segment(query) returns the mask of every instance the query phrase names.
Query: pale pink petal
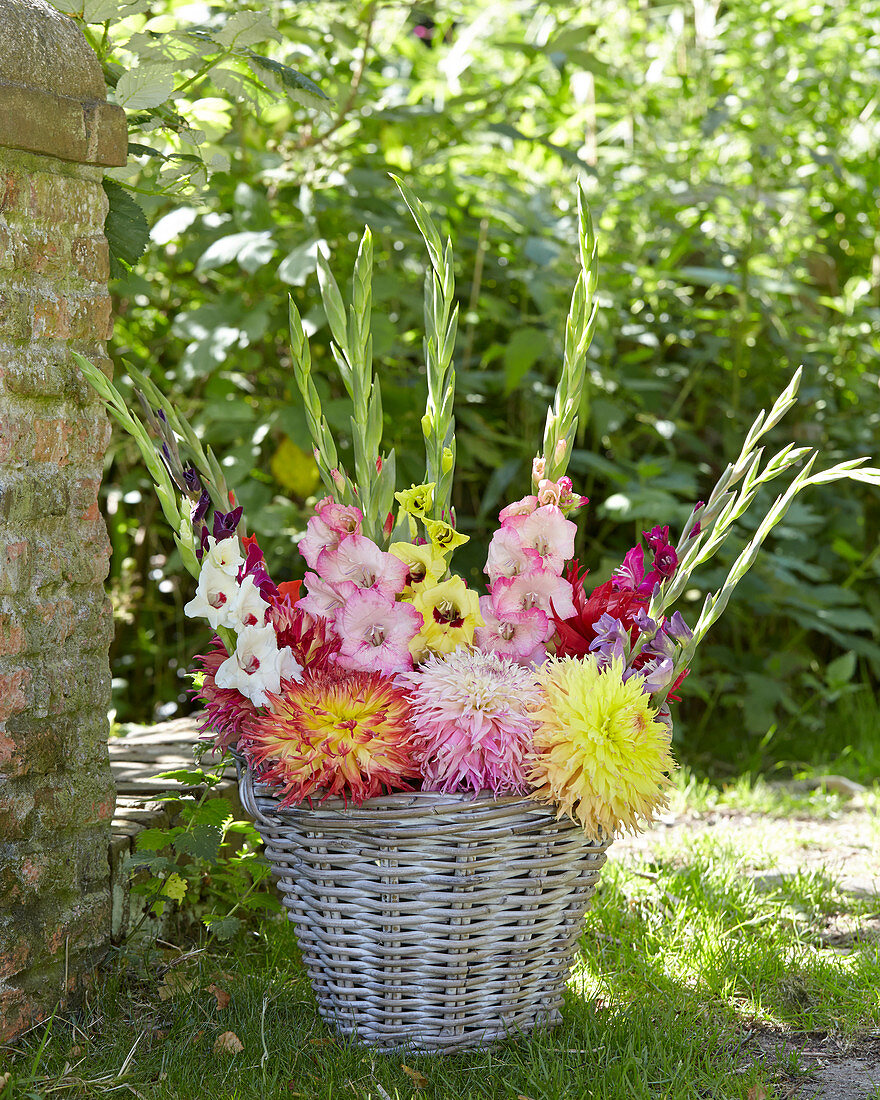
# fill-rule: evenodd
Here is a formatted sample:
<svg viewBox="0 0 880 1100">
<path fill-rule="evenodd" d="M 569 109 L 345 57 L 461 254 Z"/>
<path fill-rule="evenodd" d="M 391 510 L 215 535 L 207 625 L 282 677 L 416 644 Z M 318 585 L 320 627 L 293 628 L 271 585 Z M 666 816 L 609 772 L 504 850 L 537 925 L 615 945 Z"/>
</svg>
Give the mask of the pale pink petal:
<svg viewBox="0 0 880 1100">
<path fill-rule="evenodd" d="M 347 535 L 360 533 L 362 515 L 356 507 L 339 505 L 330 498 L 325 498 L 318 506 L 317 514 L 309 519 L 306 533 L 299 541 L 298 548 L 311 569 L 316 569 L 319 555 L 323 549 L 334 550 Z"/>
<path fill-rule="evenodd" d="M 403 561 L 393 555 L 383 552 L 375 542 L 363 535 L 355 534 L 344 538 L 335 549 L 322 551 L 318 558 L 317 570 L 326 581 L 336 585 L 346 582 L 352 582 L 359 588 L 375 588 L 385 595 L 393 596 L 401 592 L 407 583 L 408 567 Z"/>
<path fill-rule="evenodd" d="M 540 555 L 546 568 L 557 574 L 561 573 L 565 563 L 573 557 L 575 536 L 577 531 L 576 525 L 564 517 L 560 509 L 552 504 L 546 504 L 527 516 L 514 517 L 505 524 L 515 530 L 523 547 L 537 551 Z"/>
<path fill-rule="evenodd" d="M 422 627 L 422 616 L 411 604 L 396 602 L 375 589 L 359 589 L 351 596 L 336 616 L 335 627 L 342 644 L 336 661 L 344 668 L 380 672 L 391 675 L 412 669 L 412 658 L 408 645 Z"/>
<path fill-rule="evenodd" d="M 530 514 L 538 507 L 539 503 L 538 497 L 534 495 L 529 495 L 506 506 L 499 514 L 499 520 L 503 523 L 509 519 L 516 516 L 522 516 Z"/>
<path fill-rule="evenodd" d="M 491 586 L 498 607 L 499 597 L 503 602 L 501 606 L 509 606 L 508 599 L 519 611 L 527 611 L 537 607 L 550 616 L 552 609 L 560 619 L 572 618 L 576 613 L 572 596 L 572 588 L 569 582 L 547 570 L 537 570 L 511 578 L 500 578 Z"/>
<path fill-rule="evenodd" d="M 338 609 L 343 606 L 353 593 L 357 591 L 357 586 L 349 581 L 338 584 L 330 584 L 313 572 L 306 572 L 304 582 L 308 594 L 296 602 L 295 606 L 315 617 L 327 619 L 333 619 Z"/>
<path fill-rule="evenodd" d="M 506 524 L 494 532 L 490 545 L 485 570 L 493 583 L 499 577 L 512 577 L 542 567 L 544 563 L 537 551 L 525 547 L 516 530 L 510 524 Z"/>
<path fill-rule="evenodd" d="M 482 652 L 493 652 L 523 664 L 531 662 L 534 654 L 539 653 L 539 660 L 543 660 L 546 654 L 544 646 L 550 624 L 548 617 L 541 609 L 534 608 L 529 611 L 510 610 L 499 611 L 491 595 L 480 598 L 480 610 L 486 626 L 475 629 L 474 643 Z"/>
</svg>

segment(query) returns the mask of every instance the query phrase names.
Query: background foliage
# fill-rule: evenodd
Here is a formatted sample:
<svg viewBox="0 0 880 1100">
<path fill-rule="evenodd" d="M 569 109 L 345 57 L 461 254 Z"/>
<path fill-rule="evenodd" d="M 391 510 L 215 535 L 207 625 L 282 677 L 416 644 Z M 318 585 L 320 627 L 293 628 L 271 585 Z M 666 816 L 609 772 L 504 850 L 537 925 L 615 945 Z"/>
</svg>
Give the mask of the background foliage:
<svg viewBox="0 0 880 1100">
<path fill-rule="evenodd" d="M 601 582 L 645 527 L 680 523 L 734 452 L 757 409 L 772 400 L 800 362 L 806 367 L 801 404 L 777 431 L 777 439 L 820 444 L 828 461 L 877 452 L 880 256 L 877 65 L 880 60 L 880 4 L 828 0 L 649 2 L 641 0 L 422 3 L 267 2 L 257 29 L 247 23 L 247 5 L 134 0 L 128 20 L 89 27 L 112 81 L 126 67 L 166 65 L 170 97 L 146 113 L 130 110 L 135 155 L 120 182 L 135 189 L 152 231 L 145 256 L 114 282 L 118 320 L 113 354 L 147 369 L 218 450 L 277 579 L 303 575 L 294 542 L 318 485 L 287 349 L 287 295 L 292 294 L 311 331 L 322 402 L 339 436 L 348 428 L 314 275 L 317 244 L 325 241 L 340 279 L 348 277 L 363 224 L 375 234 L 374 339 L 384 398 L 387 443 L 397 449 L 401 483 L 421 480 L 423 250 L 388 172 L 403 176 L 454 240 L 462 320 L 458 348 L 458 517 L 473 540 L 456 556 L 457 567 L 476 584 L 497 508 L 524 493 L 561 357 L 563 322 L 576 272 L 575 180 L 585 176 L 599 233 L 601 306 L 572 473 L 593 501 L 580 524 L 579 555 Z M 880 504 L 870 489 L 817 489 L 796 504 L 703 651 L 685 689 L 677 730 L 685 756 L 752 760 L 798 756 L 825 726 L 828 707 L 849 693 L 870 692 L 880 670 Z M 117 626 L 112 662 L 118 719 L 145 720 L 186 710 L 188 662 L 209 639 L 181 615 L 190 590 L 133 447 L 117 434 L 106 481 Z M 265 88 L 239 44 L 295 74 Z M 688 593 L 695 613 L 737 546 Z M 195 24 L 203 37 L 196 53 L 184 53 L 199 37 L 168 38 Z M 297 78 L 312 79 L 331 102 L 325 107 Z M 199 163 L 175 159 L 188 141 Z M 249 25 L 246 41 L 227 30 Z"/>
</svg>

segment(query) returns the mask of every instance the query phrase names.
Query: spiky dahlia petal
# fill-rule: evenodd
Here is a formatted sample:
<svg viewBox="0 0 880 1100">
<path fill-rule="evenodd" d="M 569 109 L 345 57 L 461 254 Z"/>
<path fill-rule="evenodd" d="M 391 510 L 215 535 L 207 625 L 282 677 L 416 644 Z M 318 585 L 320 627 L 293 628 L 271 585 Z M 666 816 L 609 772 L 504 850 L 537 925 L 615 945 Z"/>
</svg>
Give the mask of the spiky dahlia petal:
<svg viewBox="0 0 880 1100">
<path fill-rule="evenodd" d="M 492 790 L 495 794 L 527 790 L 534 721 L 531 711 L 541 702 L 533 672 L 494 653 L 485 653 L 461 647 L 449 655 L 429 657 L 418 672 L 399 678 L 410 685 L 410 698 L 418 736 L 417 758 L 422 769 L 424 789 L 446 792 Z"/>
<path fill-rule="evenodd" d="M 281 788 L 283 806 L 318 797 L 338 796 L 358 804 L 385 791 L 410 789 L 409 781 L 419 775 L 413 756 L 414 731 L 405 692 L 391 680 L 377 673 L 355 672 L 308 674 L 301 682 L 284 684 L 281 694 L 270 696 L 266 713 L 254 716 L 248 723 L 240 744 L 252 765 L 259 771 L 264 780 Z"/>
<path fill-rule="evenodd" d="M 225 689 L 217 686 L 215 680 L 217 670 L 230 656 L 221 640 L 214 636 L 211 649 L 206 655 L 199 655 L 194 659 L 202 672 L 202 683 L 192 693 L 204 703 L 203 719 L 199 727 L 200 733 L 206 737 L 213 733 L 215 750 L 221 750 L 237 741 L 247 721 L 256 714 L 256 709 L 251 701 L 235 689 Z"/>
<path fill-rule="evenodd" d="M 537 799 L 557 803 L 560 813 L 579 821 L 588 835 L 594 838 L 622 831 L 638 832 L 666 804 L 670 773 L 674 768 L 668 727 L 651 708 L 640 674 L 623 681 L 624 664 L 616 658 L 602 669 L 595 653 L 580 660 L 571 657 L 550 660 L 536 672 L 543 691 L 543 702 L 534 715 L 538 722 L 534 737 L 536 757 L 531 777 Z"/>
</svg>

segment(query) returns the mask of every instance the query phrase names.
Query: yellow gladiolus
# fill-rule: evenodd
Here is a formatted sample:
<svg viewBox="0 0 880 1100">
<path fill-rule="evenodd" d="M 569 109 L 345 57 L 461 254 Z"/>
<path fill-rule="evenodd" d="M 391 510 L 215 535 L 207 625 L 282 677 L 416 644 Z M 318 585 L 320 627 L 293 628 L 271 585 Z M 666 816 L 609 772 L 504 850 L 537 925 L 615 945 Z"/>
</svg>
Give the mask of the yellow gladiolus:
<svg viewBox="0 0 880 1100">
<path fill-rule="evenodd" d="M 452 576 L 447 580 L 418 592 L 412 601 L 413 606 L 422 614 L 424 624 L 421 630 L 412 640 L 409 647 L 415 663 L 419 663 L 430 654 L 449 654 L 462 645 L 472 645 L 475 628 L 484 624 L 479 608 L 479 599 L 477 593 L 468 589 L 461 576 Z"/>
<path fill-rule="evenodd" d="M 416 545 L 406 542 L 396 542 L 389 545 L 389 552 L 404 562 L 410 571 L 407 586 L 401 593 L 402 599 L 410 599 L 419 592 L 436 584 L 447 570 L 446 559 L 431 545 Z"/>
</svg>

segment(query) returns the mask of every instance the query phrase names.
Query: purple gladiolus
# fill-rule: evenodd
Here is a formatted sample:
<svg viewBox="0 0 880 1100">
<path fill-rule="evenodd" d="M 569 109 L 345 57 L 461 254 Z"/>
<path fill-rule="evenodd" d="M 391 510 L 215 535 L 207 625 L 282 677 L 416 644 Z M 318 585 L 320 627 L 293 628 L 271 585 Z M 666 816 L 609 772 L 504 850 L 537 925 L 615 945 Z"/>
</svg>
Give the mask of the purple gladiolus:
<svg viewBox="0 0 880 1100">
<path fill-rule="evenodd" d="M 243 511 L 242 505 L 227 513 L 223 513 L 215 510 L 213 524 L 213 536 L 218 542 L 222 540 L 233 536 L 240 521 Z"/>
</svg>

